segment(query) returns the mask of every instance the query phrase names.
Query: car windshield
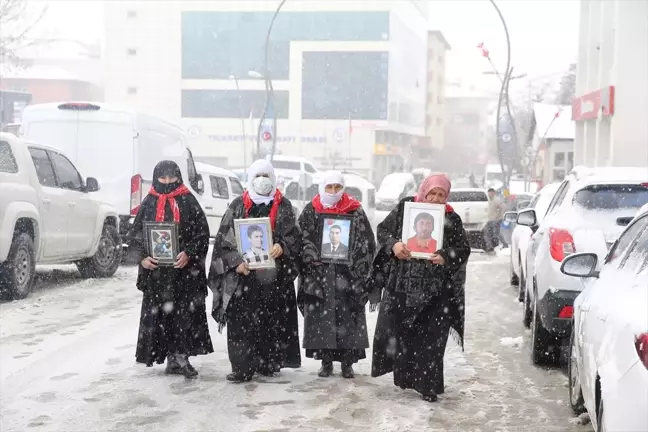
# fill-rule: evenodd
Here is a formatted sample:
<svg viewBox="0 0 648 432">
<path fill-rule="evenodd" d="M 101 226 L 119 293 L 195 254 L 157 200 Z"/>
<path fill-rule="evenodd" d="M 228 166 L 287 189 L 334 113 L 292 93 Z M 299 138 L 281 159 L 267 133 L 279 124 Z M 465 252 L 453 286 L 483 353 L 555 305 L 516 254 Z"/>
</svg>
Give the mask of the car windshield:
<svg viewBox="0 0 648 432">
<path fill-rule="evenodd" d="M 448 197 L 447 202 L 484 202 L 488 201 L 487 195 L 482 191 L 451 191 Z"/>
<path fill-rule="evenodd" d="M 580 190 L 575 193 L 573 200 L 574 204 L 589 210 L 612 210 L 632 208 L 639 208 L 648 202 L 648 187 L 640 185 L 593 185 Z"/>
<path fill-rule="evenodd" d="M 272 161 L 272 166 L 276 169 L 293 170 L 298 171 L 302 168 L 300 162 L 294 161 L 288 161 L 276 160 L 276 159 Z"/>
<path fill-rule="evenodd" d="M 382 181 L 379 188 L 379 194 L 383 196 L 398 196 L 404 189 L 406 182 L 406 178 L 401 175 L 393 175 L 393 174 L 385 177 Z"/>
</svg>

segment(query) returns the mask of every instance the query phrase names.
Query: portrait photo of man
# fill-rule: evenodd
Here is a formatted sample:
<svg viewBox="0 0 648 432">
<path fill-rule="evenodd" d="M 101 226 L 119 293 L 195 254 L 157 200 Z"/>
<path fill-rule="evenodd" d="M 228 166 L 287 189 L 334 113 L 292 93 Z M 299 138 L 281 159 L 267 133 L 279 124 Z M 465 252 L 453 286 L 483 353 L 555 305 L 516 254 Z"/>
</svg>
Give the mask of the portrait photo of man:
<svg viewBox="0 0 648 432">
<path fill-rule="evenodd" d="M 265 234 L 263 228 L 258 225 L 250 225 L 246 227 L 242 227 L 242 230 L 246 229 L 249 242 L 249 248 L 246 249 L 243 254 L 243 259 L 249 264 L 261 263 L 269 261 L 270 257 L 267 249 L 264 245 Z"/>
<path fill-rule="evenodd" d="M 347 232 L 344 237 L 341 225 L 339 224 L 334 224 L 330 226 L 328 233 L 329 242 L 322 244 L 321 253 L 323 257 L 334 259 L 348 259 L 349 249 L 348 244 L 343 243 L 346 241 L 348 243 L 349 236 Z"/>
<path fill-rule="evenodd" d="M 435 253 L 437 250 L 437 241 L 433 236 L 435 224 L 435 219 L 430 213 L 422 212 L 417 214 L 414 220 L 413 227 L 415 234 L 407 240 L 407 247 L 411 252 L 428 253 Z"/>
</svg>

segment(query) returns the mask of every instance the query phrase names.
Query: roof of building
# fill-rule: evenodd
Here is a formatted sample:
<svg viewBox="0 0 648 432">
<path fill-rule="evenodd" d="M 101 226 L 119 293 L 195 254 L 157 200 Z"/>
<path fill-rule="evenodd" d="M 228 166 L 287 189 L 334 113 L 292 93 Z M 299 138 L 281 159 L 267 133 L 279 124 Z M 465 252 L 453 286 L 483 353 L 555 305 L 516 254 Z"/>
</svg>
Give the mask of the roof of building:
<svg viewBox="0 0 648 432">
<path fill-rule="evenodd" d="M 571 106 L 556 105 L 540 103 L 536 103 L 533 108 L 536 125 L 536 135 L 542 138 L 553 140 L 558 139 L 573 140 L 575 135 L 575 126 L 574 121 L 570 118 L 572 117 Z"/>
<path fill-rule="evenodd" d="M 432 29 L 428 30 L 428 34 L 431 34 L 435 36 L 445 45 L 447 51 L 448 50 L 452 50 L 451 46 L 443 34 L 440 30 Z"/>
<path fill-rule="evenodd" d="M 0 67 L 0 76 L 4 79 L 29 79 L 52 80 L 81 81 L 86 81 L 70 73 L 61 67 L 40 65 L 32 65 L 34 66 L 22 67 Z"/>
</svg>

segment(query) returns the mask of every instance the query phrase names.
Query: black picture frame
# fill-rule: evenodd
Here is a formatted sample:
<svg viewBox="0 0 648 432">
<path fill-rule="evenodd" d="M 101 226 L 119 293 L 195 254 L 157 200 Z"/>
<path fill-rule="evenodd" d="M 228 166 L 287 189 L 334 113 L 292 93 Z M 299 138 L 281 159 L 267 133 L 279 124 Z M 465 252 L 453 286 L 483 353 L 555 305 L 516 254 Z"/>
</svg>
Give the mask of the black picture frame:
<svg viewBox="0 0 648 432">
<path fill-rule="evenodd" d="M 318 222 L 319 228 L 319 254 L 321 263 L 343 264 L 352 265 L 352 258 L 351 253 L 355 239 L 354 236 L 354 217 L 349 215 L 328 214 L 322 213 Z M 337 252 L 332 252 L 332 243 L 330 235 L 330 229 L 336 226 L 340 229 L 341 233 L 340 245 L 342 248 L 342 253 L 339 246 Z"/>
<path fill-rule="evenodd" d="M 144 222 L 144 230 L 146 245 L 146 251 L 148 255 L 158 261 L 158 266 L 173 266 L 179 253 L 178 234 L 178 227 L 176 223 L 162 222 Z"/>
</svg>

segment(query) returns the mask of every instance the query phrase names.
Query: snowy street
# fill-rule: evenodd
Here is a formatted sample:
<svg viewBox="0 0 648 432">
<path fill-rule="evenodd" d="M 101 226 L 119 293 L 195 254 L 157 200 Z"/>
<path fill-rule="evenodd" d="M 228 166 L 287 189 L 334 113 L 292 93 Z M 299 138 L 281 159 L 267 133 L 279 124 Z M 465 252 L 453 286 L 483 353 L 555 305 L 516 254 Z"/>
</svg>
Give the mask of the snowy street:
<svg viewBox="0 0 648 432">
<path fill-rule="evenodd" d="M 519 304 L 509 283 L 508 256 L 488 257 L 474 252 L 468 271 L 467 294 L 466 351 L 463 355 L 451 339 L 446 354 L 446 392 L 435 405 L 422 401 L 417 393 L 394 388 L 391 375 L 375 379 L 370 377 L 370 355 L 356 366 L 356 379 L 341 379 L 337 363 L 332 378 L 317 378 L 318 362 L 302 357 L 302 369 L 282 371 L 278 378 L 255 378 L 247 384 L 232 384 L 224 379 L 229 370 L 225 336 L 217 333 L 213 320 L 209 318 L 216 353 L 192 359 L 200 375 L 195 381 L 164 374 L 164 366 L 149 368 L 134 363 L 141 293 L 135 288 L 136 267 L 122 267 L 113 279 L 83 281 L 73 267 L 63 267 L 55 274 L 41 269 L 34 294 L 25 300 L 0 304 L 0 362 L 1 430 L 7 432 L 41 431 L 46 432 L 132 432 L 157 430 L 174 432 L 227 431 L 353 431 L 364 430 L 397 431 L 568 431 L 591 432 L 591 426 L 577 425 L 568 406 L 567 378 L 562 370 L 531 367 L 528 343 L 530 332 L 522 328 Z M 377 313 L 368 313 L 371 339 Z"/>
</svg>

